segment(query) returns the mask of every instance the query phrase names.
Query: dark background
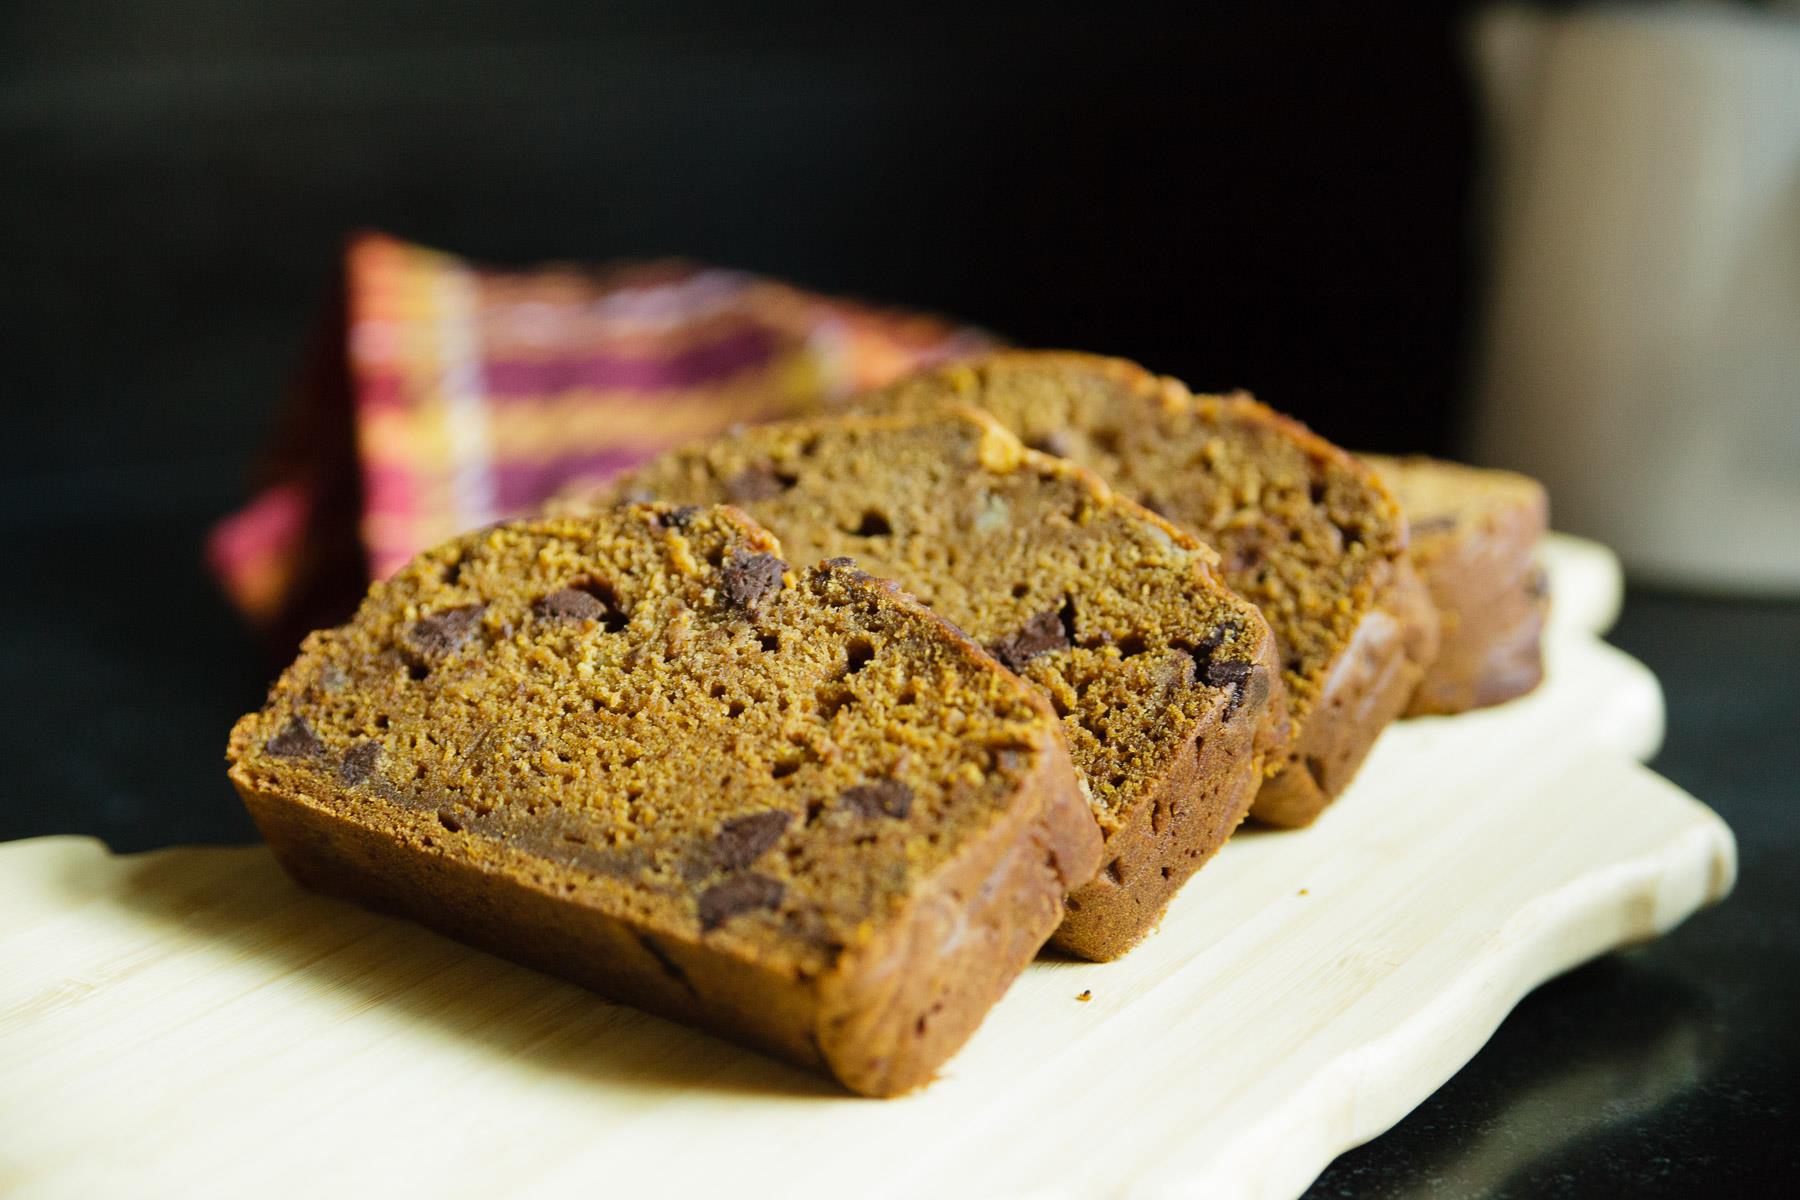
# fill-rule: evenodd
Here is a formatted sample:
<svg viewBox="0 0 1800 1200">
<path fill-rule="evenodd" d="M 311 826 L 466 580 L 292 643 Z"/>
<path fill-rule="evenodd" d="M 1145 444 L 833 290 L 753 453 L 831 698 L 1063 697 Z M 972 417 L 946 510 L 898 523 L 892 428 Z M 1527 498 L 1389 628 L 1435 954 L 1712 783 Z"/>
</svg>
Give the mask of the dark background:
<svg viewBox="0 0 1800 1200">
<path fill-rule="evenodd" d="M 1338 439 L 1375 449 L 1452 450 L 1480 287 L 1476 232 L 1480 136 L 1455 5 L 909 6 L 858 11 L 844 4 L 80 2 L 0 6 L 0 310 L 7 369 L 0 509 L 8 546 L 0 596 L 1 838 L 79 831 L 123 849 L 254 837 L 222 776 L 223 736 L 237 713 L 258 704 L 269 666 L 199 570 L 203 530 L 247 495 L 248 471 L 327 288 L 343 234 L 366 225 L 491 262 L 678 254 L 974 319 L 1019 342 L 1119 352 L 1205 388 L 1246 385 Z M 1616 639 L 1659 671 L 1671 696 L 1671 739 L 1658 767 L 1717 807 L 1741 836 L 1745 873 L 1737 896 L 1657 945 L 1587 966 L 1530 997 L 1477 1060 L 1391 1134 L 1341 1159 L 1316 1186 L 1321 1195 L 1677 1195 L 1774 1190 L 1800 1169 L 1793 1129 L 1800 967 L 1794 779 L 1800 775 L 1800 609 L 1634 593 Z"/>
</svg>

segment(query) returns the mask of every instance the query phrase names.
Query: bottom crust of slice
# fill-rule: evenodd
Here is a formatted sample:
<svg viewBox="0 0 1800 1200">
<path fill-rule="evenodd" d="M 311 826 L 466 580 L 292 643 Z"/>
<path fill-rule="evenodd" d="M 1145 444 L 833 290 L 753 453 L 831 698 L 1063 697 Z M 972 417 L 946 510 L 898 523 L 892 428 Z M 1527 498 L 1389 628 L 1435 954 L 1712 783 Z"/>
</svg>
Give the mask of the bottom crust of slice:
<svg viewBox="0 0 1800 1200">
<path fill-rule="evenodd" d="M 700 937 L 672 935 L 581 903 L 563 868 L 497 842 L 491 858 L 478 862 L 445 854 L 435 843 L 436 820 L 428 813 L 398 812 L 378 826 L 353 817 L 326 799 L 238 787 L 249 811 L 283 867 L 307 887 L 403 916 L 514 961 L 581 984 L 604 996 L 697 1026 L 830 1076 L 854 1092 L 882 1098 L 923 1086 L 968 1037 L 1057 926 L 1065 892 L 1094 872 L 1100 853 L 1100 835 L 1063 750 L 1047 753 L 1030 789 L 1038 803 L 1022 802 L 915 892 L 866 944 L 846 950 L 829 969 L 810 976 L 715 951 Z"/>
</svg>

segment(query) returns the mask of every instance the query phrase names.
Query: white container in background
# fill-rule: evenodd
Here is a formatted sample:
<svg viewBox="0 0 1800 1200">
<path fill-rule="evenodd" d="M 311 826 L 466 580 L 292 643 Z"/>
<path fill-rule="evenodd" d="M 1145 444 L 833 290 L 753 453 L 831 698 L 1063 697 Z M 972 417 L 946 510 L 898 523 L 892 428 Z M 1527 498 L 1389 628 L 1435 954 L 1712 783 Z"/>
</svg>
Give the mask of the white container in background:
<svg viewBox="0 0 1800 1200">
<path fill-rule="evenodd" d="M 1557 15 L 1508 6 L 1483 13 L 1475 25 L 1475 53 L 1491 123 L 1489 296 L 1476 380 L 1473 457 L 1531 473 L 1548 484 L 1557 527 L 1596 537 L 1617 549 L 1636 578 L 1745 593 L 1800 594 L 1800 20 L 1730 7 L 1610 8 Z"/>
</svg>

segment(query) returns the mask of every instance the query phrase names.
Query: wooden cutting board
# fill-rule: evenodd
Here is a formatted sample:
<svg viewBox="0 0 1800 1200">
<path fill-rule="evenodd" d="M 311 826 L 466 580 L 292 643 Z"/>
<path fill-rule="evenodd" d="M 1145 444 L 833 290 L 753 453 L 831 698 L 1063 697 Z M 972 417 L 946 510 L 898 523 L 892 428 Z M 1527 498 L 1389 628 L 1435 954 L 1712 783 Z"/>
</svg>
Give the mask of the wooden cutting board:
<svg viewBox="0 0 1800 1200">
<path fill-rule="evenodd" d="M 383 917 L 299 891 L 261 848 L 181 849 L 117 858 L 90 839 L 49 837 L 0 847 L 0 1192 L 19 1196 L 676 1195 L 1189 1195 L 1281 1198 L 1299 1193 L 1337 1153 L 1389 1127 L 1470 1058 L 1526 990 L 1592 955 L 1661 933 L 1732 886 L 1735 843 L 1714 813 L 1640 765 L 1662 735 L 1661 693 L 1646 669 L 1596 638 L 1618 609 L 1618 566 L 1603 548 L 1559 537 L 1548 550 L 1556 601 L 1548 684 L 1532 697 L 1481 714 L 1407 722 L 1386 732 L 1354 787 L 1310 830 L 1241 832 L 1180 896 L 1156 937 L 1118 964 L 1035 963 L 931 1088 L 895 1102 L 852 1099 L 795 1070 Z"/>
</svg>

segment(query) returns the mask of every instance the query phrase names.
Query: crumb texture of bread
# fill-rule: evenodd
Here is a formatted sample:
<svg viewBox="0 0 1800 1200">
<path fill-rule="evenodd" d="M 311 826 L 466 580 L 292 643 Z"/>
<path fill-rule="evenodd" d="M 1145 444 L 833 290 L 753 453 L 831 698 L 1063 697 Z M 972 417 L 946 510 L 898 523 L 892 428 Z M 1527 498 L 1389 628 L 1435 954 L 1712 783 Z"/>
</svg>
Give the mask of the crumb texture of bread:
<svg viewBox="0 0 1800 1200">
<path fill-rule="evenodd" d="M 1227 583 L 1265 614 L 1279 646 L 1291 720 L 1287 752 L 1275 761 L 1251 815 L 1279 825 L 1306 825 L 1349 784 L 1380 731 L 1402 711 L 1436 650 L 1436 620 L 1406 565 L 1407 529 L 1398 504 L 1372 471 L 1355 457 L 1246 395 L 1196 396 L 1178 381 L 1153 375 L 1129 361 L 1069 352 L 1008 351 L 916 374 L 859 401 L 866 412 L 927 411 L 968 404 L 989 412 L 1029 446 L 1077 462 L 1218 551 Z"/>
<path fill-rule="evenodd" d="M 583 517 L 549 517 L 485 529 L 428 552 L 372 591 L 349 624 L 311 635 L 262 708 L 239 721 L 229 740 L 230 776 L 283 865 L 303 883 L 400 913 L 501 954 L 830 1074 L 858 1093 L 889 1096 L 927 1083 L 1058 925 L 1064 894 L 1098 868 L 1101 838 L 1050 705 L 947 623 L 889 585 L 842 566 L 792 570 L 773 536 L 735 509 L 632 506 Z"/>
<path fill-rule="evenodd" d="M 1397 497 L 1411 525 L 1410 561 L 1427 588 L 1441 624 L 1441 649 L 1412 696 L 1406 715 L 1449 715 L 1495 705 L 1532 691 L 1543 679 L 1542 633 L 1550 604 L 1546 578 L 1537 559 L 1537 549 L 1548 527 L 1548 496 L 1540 483 L 1523 475 L 1422 457 L 1396 458 L 1364 455 Z"/>
<path fill-rule="evenodd" d="M 650 497 L 674 503 L 738 502 L 780 538 L 794 562 L 840 561 L 900 583 L 1042 692 L 1058 714 L 1107 842 L 1105 865 L 1093 882 L 1072 894 L 1057 945 L 1092 959 L 1115 958 L 1148 933 L 1172 896 L 1243 820 L 1266 759 L 1285 735 L 1285 707 L 1272 635 L 1257 609 L 1225 588 L 1216 573 L 1216 556 L 1185 533 L 1128 500 L 1077 464 L 1029 450 L 983 413 L 966 410 L 910 415 L 836 417 L 766 426 L 677 449 L 633 472 L 588 505 Z"/>
</svg>

